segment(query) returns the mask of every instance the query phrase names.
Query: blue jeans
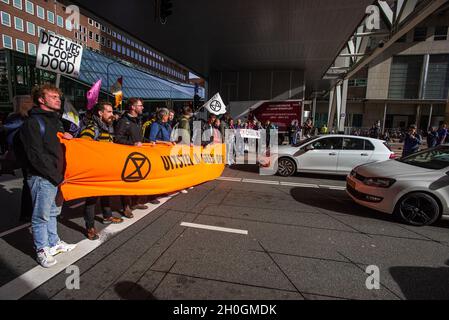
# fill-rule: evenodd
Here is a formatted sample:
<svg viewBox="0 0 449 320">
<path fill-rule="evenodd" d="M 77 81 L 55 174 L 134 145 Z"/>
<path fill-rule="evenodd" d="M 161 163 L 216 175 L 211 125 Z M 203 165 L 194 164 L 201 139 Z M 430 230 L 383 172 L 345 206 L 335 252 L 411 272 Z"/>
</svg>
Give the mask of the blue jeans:
<svg viewBox="0 0 449 320">
<path fill-rule="evenodd" d="M 34 243 L 37 252 L 45 247 L 51 247 L 56 245 L 60 239 L 59 238 L 57 232 L 57 217 L 61 212 L 62 204 L 57 204 L 58 187 L 54 186 L 50 181 L 38 176 L 29 176 L 27 182 L 31 191 L 32 203 L 33 210 L 31 222 Z"/>
</svg>

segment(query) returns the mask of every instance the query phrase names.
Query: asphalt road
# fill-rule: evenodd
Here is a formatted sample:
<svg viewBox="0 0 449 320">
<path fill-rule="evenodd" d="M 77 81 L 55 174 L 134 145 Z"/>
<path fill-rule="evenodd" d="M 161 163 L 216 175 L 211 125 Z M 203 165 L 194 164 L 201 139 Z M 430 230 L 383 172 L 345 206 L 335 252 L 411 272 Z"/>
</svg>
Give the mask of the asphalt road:
<svg viewBox="0 0 449 320">
<path fill-rule="evenodd" d="M 20 226 L 18 219 L 21 179 L 0 176 L 0 194 L 2 222 L 0 226 L 0 299 L 199 299 L 263 300 L 342 299 L 449 299 L 449 221 L 444 219 L 433 226 L 417 228 L 397 223 L 390 216 L 358 206 L 346 195 L 344 178 L 313 175 L 298 175 L 294 177 L 260 176 L 256 167 L 242 165 L 225 169 L 222 178 L 196 187 L 187 193 L 164 198 L 164 203 L 144 211 L 138 211 L 135 219 L 127 220 L 123 230 L 111 226 L 105 227 L 97 223 L 103 234 L 99 241 L 87 241 L 83 235 L 82 202 L 66 203 L 59 225 L 61 239 L 78 245 L 74 252 L 56 256 L 60 269 L 47 270 L 37 267 L 32 248 L 31 235 L 27 226 L 10 233 L 10 229 Z M 69 290 L 66 285 L 69 274 L 65 272 L 68 266 L 76 266 L 80 273 L 79 290 Z M 369 266 L 379 269 L 380 289 L 368 289 L 366 285 L 369 275 L 366 271 Z"/>
</svg>

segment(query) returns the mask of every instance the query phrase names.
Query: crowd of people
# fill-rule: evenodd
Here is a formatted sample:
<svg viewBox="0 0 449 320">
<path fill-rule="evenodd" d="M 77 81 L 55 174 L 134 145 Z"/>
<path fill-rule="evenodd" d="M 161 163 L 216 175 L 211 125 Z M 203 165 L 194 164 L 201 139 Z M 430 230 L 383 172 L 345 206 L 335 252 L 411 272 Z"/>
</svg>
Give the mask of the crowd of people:
<svg viewBox="0 0 449 320">
<path fill-rule="evenodd" d="M 31 109 L 21 109 L 2 120 L 1 147 L 8 154 L 13 154 L 17 168 L 22 168 L 23 186 L 21 209 L 22 219 L 31 219 L 31 226 L 38 263 L 44 267 L 50 267 L 56 264 L 55 254 L 73 250 L 75 246 L 59 239 L 57 228 L 57 217 L 61 212 L 63 201 L 58 188 L 64 179 L 64 154 L 62 145 L 57 137 L 57 133 L 62 133 L 64 139 L 80 138 L 105 143 L 114 143 L 138 147 L 142 147 L 143 143 L 186 144 L 192 145 L 195 140 L 193 125 L 195 118 L 193 111 L 189 106 L 184 107 L 178 115 L 174 110 L 162 107 L 144 118 L 143 114 L 144 108 L 143 101 L 138 98 L 129 98 L 126 102 L 124 112 L 118 112 L 114 110 L 112 103 L 104 101 L 97 103 L 93 109 L 83 113 L 79 127 L 61 117 L 61 101 L 62 91 L 53 85 L 45 84 L 34 88 L 31 94 L 34 104 Z M 270 143 L 271 132 L 278 128 L 268 120 L 263 124 L 253 117 L 244 122 L 240 119 L 235 120 L 225 113 L 221 118 L 211 113 L 206 121 L 202 122 L 202 136 L 200 140 L 203 146 L 213 143 L 226 143 L 228 152 L 226 158 L 229 166 L 234 163 L 237 156 L 243 155 L 248 138 L 239 139 L 240 129 L 267 130 L 265 143 L 268 150 Z M 111 206 L 111 198 L 105 197 L 89 197 L 85 202 L 84 214 L 86 238 L 94 241 L 100 237 L 95 225 L 95 208 L 99 201 L 104 224 L 121 224 L 125 219 L 133 219 L 133 210 L 149 208 L 144 203 L 160 203 L 157 196 L 146 197 L 130 196 L 121 196 L 121 204 L 120 217 L 114 216 Z M 295 145 L 301 139 L 310 137 L 318 133 L 311 119 L 307 119 L 302 126 L 295 119 L 288 128 L 289 143 Z M 404 156 L 416 152 L 422 143 L 422 137 L 417 131 L 415 126 L 411 126 L 404 136 Z M 444 143 L 449 136 L 446 123 L 442 123 L 439 129 L 431 128 L 427 135 L 427 142 L 429 147 Z M 369 134 L 379 138 L 380 132 L 374 125 Z M 326 125 L 320 128 L 319 133 L 328 134 Z M 183 194 L 189 192 L 182 189 Z"/>
</svg>

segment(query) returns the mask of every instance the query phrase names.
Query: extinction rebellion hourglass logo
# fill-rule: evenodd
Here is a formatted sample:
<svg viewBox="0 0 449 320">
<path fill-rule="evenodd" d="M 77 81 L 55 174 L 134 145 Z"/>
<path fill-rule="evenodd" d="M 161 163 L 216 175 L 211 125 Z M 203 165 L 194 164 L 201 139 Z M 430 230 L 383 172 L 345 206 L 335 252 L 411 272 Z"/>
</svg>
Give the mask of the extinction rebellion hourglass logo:
<svg viewBox="0 0 449 320">
<path fill-rule="evenodd" d="M 144 155 L 136 152 L 129 155 L 125 163 L 122 173 L 122 177 L 121 177 L 124 182 L 138 182 L 145 179 L 149 174 L 151 170 L 151 164 L 148 158 Z"/>
</svg>

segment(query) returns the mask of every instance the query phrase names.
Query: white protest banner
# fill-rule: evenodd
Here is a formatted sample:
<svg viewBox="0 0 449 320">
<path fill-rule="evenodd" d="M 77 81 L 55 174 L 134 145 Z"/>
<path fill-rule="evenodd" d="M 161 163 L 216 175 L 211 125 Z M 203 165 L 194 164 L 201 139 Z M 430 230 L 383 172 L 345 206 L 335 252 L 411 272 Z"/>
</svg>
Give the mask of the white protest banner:
<svg viewBox="0 0 449 320">
<path fill-rule="evenodd" d="M 226 107 L 219 93 L 216 93 L 204 106 L 207 110 L 207 111 L 213 114 L 218 115 L 225 114 L 226 112 Z"/>
<path fill-rule="evenodd" d="M 259 139 L 260 139 L 260 131 L 249 129 L 240 129 L 240 135 L 242 138 Z"/>
<path fill-rule="evenodd" d="M 48 32 L 42 30 L 40 37 L 36 63 L 36 67 L 42 69 L 77 78 L 79 75 L 80 68 L 83 50 L 82 46 L 74 42 L 59 35 L 46 33 Z"/>
</svg>

